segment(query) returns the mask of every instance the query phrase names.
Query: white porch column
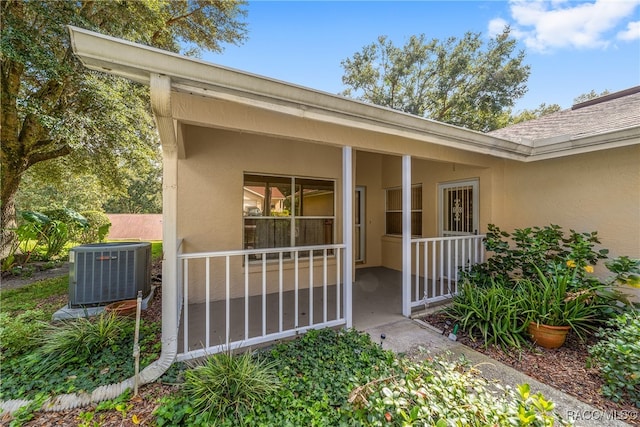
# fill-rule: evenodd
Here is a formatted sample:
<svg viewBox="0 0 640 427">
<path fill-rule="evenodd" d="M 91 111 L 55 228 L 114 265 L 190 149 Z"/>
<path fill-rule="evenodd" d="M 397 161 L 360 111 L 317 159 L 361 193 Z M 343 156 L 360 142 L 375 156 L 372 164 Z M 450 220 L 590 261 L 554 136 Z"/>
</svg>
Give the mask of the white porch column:
<svg viewBox="0 0 640 427">
<path fill-rule="evenodd" d="M 353 259 L 353 182 L 352 147 L 344 146 L 342 154 L 342 176 L 343 184 L 342 188 L 343 198 L 343 209 L 342 213 L 343 233 L 343 242 L 345 245 L 343 267 L 343 294 L 344 314 L 347 328 L 352 328 L 352 301 Z"/>
<path fill-rule="evenodd" d="M 411 155 L 404 155 L 402 159 L 402 312 L 405 317 L 409 317 L 411 313 L 411 248 Z"/>
</svg>

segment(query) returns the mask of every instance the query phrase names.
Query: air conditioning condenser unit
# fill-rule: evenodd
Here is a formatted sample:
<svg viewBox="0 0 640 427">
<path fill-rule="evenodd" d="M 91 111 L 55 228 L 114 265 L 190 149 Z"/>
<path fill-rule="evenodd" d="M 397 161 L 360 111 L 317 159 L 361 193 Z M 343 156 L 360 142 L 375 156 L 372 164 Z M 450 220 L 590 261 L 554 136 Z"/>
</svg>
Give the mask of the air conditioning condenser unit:
<svg viewBox="0 0 640 427">
<path fill-rule="evenodd" d="M 151 244 L 147 242 L 117 242 L 80 245 L 71 249 L 69 253 L 69 307 L 73 308 L 106 305 L 112 302 L 137 298 L 138 291 L 142 291 L 143 298 L 149 295 L 151 288 Z"/>
</svg>

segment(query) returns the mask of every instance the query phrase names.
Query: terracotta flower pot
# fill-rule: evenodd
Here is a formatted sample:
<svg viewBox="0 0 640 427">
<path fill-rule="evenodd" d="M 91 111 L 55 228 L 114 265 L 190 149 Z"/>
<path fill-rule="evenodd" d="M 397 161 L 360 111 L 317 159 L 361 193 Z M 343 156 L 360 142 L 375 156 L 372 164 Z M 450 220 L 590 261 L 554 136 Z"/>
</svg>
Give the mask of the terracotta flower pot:
<svg viewBox="0 0 640 427">
<path fill-rule="evenodd" d="M 569 326 L 552 326 L 543 324 L 539 324 L 535 322 L 530 322 L 528 329 L 529 334 L 534 342 L 542 347 L 550 349 L 561 347 L 565 341 L 570 328 Z"/>
<path fill-rule="evenodd" d="M 110 304 L 105 307 L 105 311 L 108 313 L 112 313 L 116 315 L 124 316 L 129 317 L 135 317 L 137 308 L 137 300 L 126 300 L 115 302 Z"/>
</svg>

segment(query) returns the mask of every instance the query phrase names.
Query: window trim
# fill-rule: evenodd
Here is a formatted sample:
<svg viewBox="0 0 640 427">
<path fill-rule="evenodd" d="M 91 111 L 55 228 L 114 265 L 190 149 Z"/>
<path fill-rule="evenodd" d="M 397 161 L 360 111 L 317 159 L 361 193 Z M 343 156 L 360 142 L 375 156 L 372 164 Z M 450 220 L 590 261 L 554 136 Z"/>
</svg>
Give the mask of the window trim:
<svg viewBox="0 0 640 427">
<path fill-rule="evenodd" d="M 242 248 L 246 251 L 246 231 L 245 220 L 249 218 L 256 219 L 277 219 L 290 221 L 290 239 L 288 247 L 303 248 L 306 246 L 296 246 L 296 223 L 298 220 L 311 219 L 329 219 L 332 221 L 331 232 L 331 238 L 332 242 L 336 241 L 337 213 L 337 191 L 336 189 L 337 179 L 331 178 L 323 178 L 298 175 L 284 175 L 268 173 L 252 172 L 244 171 L 242 188 L 243 194 L 243 205 L 244 201 L 245 181 L 247 176 L 265 177 L 266 178 L 273 177 L 281 180 L 288 179 L 291 190 L 291 207 L 289 216 L 280 217 L 276 216 L 266 216 L 262 214 L 259 216 L 245 216 L 244 204 L 242 211 Z M 311 216 L 299 215 L 296 214 L 296 192 L 297 180 L 302 180 L 323 181 L 327 183 L 331 183 L 333 196 L 332 197 L 332 209 L 333 215 L 320 216 L 316 215 Z M 254 248 L 257 249 L 282 249 L 279 247 L 271 248 Z M 256 262 L 261 260 L 252 260 L 249 262 Z M 314 258 L 322 255 L 313 255 Z M 267 259 L 268 262 L 275 261 Z M 291 257 L 286 259 L 292 259 L 292 254 Z M 303 258 L 308 258 L 308 255 Z"/>
<path fill-rule="evenodd" d="M 396 233 L 392 233 L 388 232 L 387 213 L 398 213 L 402 214 L 402 209 L 388 209 L 389 191 L 398 191 L 402 192 L 402 187 L 400 186 L 385 188 L 385 236 L 401 236 L 403 232 Z M 416 184 L 412 184 L 411 187 L 412 193 L 415 188 L 420 188 L 420 197 L 421 203 L 418 209 L 411 209 L 411 214 L 420 213 L 420 227 L 419 234 L 414 234 L 414 230 L 412 228 L 412 237 L 421 237 L 422 235 L 423 206 L 422 204 L 423 186 L 421 182 Z"/>
</svg>

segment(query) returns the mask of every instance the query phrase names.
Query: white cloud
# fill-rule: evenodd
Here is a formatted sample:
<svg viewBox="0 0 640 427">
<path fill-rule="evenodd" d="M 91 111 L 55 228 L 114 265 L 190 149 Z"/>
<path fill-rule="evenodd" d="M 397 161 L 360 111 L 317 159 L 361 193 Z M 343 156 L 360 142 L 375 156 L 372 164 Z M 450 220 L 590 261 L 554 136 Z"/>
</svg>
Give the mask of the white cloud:
<svg viewBox="0 0 640 427">
<path fill-rule="evenodd" d="M 498 17 L 489 23 L 489 34 L 496 30 L 499 24 L 502 29 L 506 23 L 511 26 L 514 37 L 522 40 L 529 49 L 542 52 L 559 48 L 579 48 L 583 49 L 600 48 L 605 48 L 610 44 L 613 32 L 633 16 L 635 10 L 640 4 L 640 0 L 597 0 L 589 2 L 572 2 L 560 0 L 545 1 L 525 0 L 510 0 L 510 13 L 514 22 L 510 23 Z M 640 31 L 638 22 L 627 23 L 627 30 L 619 32 L 617 37 L 621 40 L 632 40 L 637 38 Z"/>
<path fill-rule="evenodd" d="M 640 39 L 640 21 L 633 22 L 629 22 L 625 31 L 620 31 L 617 35 L 618 40 L 628 41 L 636 40 Z"/>
</svg>

